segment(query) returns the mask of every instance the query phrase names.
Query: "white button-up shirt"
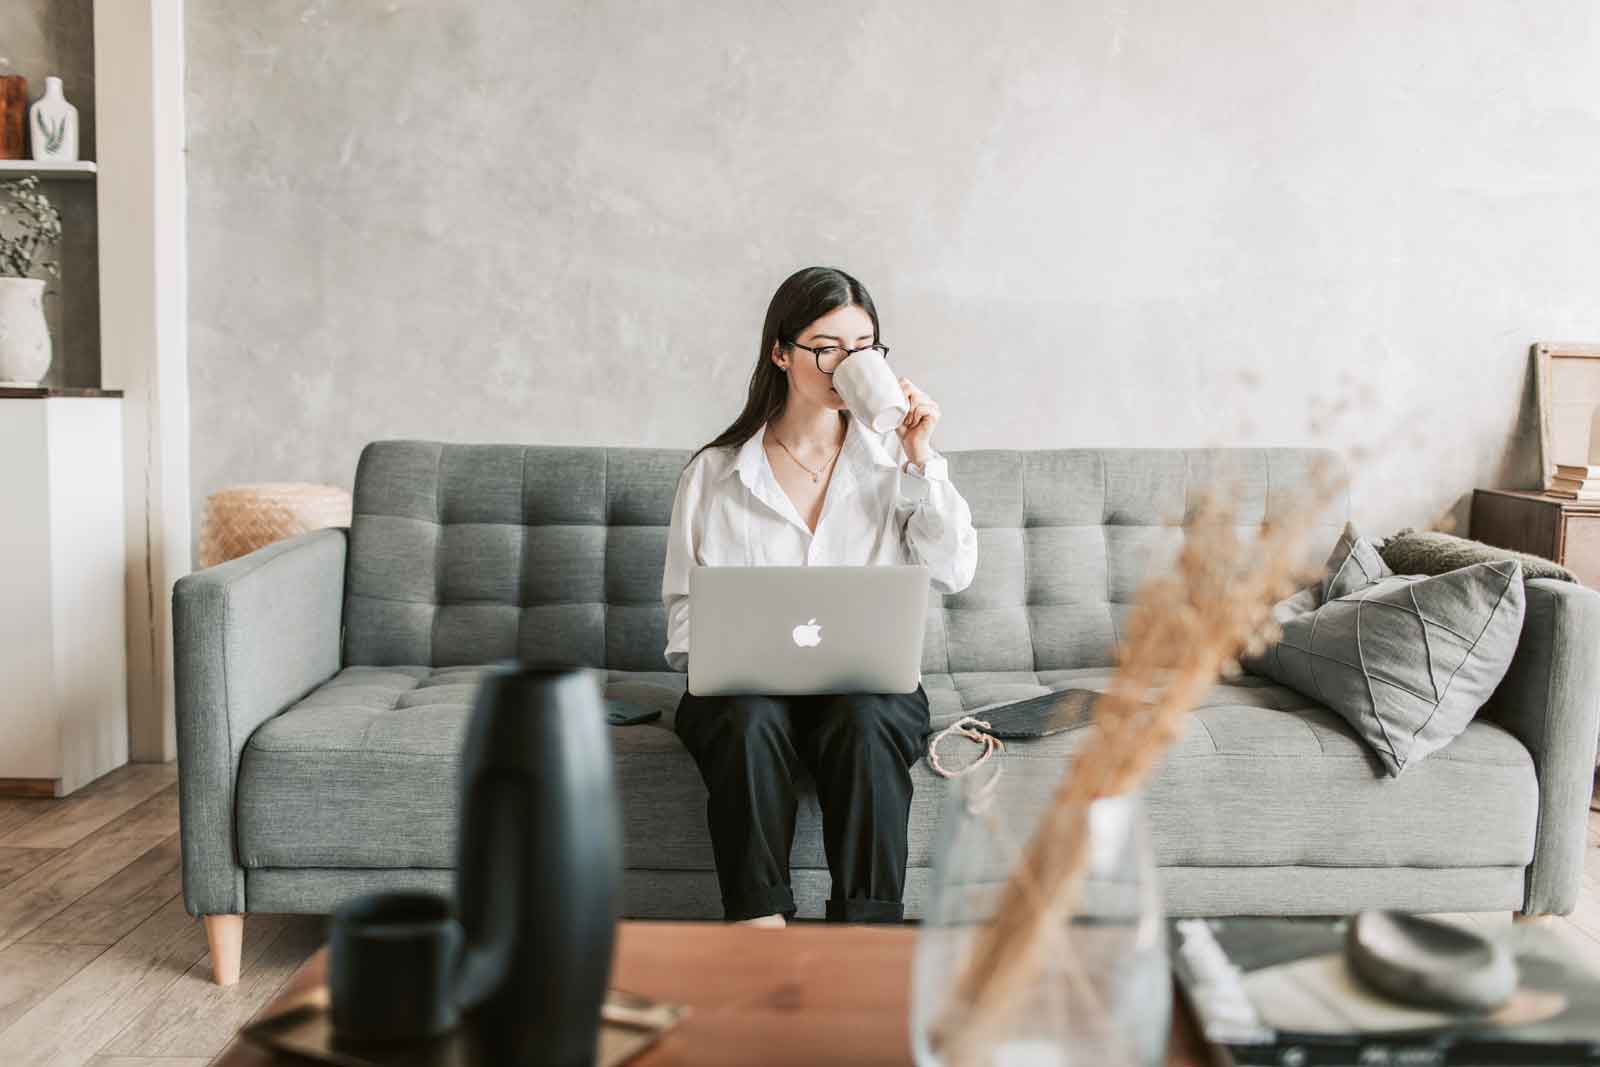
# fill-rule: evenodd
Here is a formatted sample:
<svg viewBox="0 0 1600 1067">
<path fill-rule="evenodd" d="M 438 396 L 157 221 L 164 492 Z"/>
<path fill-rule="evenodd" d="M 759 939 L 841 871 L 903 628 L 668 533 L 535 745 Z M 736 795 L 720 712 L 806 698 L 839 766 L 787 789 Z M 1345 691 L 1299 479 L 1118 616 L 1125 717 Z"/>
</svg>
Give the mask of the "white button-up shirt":
<svg viewBox="0 0 1600 1067">
<path fill-rule="evenodd" d="M 948 478 L 947 460 L 934 452 L 919 475 L 913 465 L 902 465 L 903 450 L 894 429 L 878 434 L 849 417 L 846 436 L 827 488 L 815 533 L 811 531 L 776 478 L 763 446 L 765 427 L 753 434 L 735 453 L 731 447 L 708 449 L 697 455 L 680 476 L 673 505 L 662 585 L 668 636 L 665 658 L 672 670 L 687 671 L 689 640 L 689 572 L 695 566 L 861 565 L 926 564 L 932 589 L 942 594 L 956 593 L 971 584 L 976 567 L 977 540 L 968 504 Z"/>
</svg>

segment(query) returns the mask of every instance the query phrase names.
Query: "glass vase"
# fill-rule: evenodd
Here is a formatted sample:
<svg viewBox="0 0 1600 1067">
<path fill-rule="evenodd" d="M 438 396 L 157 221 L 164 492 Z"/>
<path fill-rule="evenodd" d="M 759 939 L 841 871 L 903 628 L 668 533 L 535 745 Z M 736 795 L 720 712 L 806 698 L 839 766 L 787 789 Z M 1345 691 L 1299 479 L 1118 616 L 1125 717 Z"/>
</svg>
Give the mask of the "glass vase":
<svg viewBox="0 0 1600 1067">
<path fill-rule="evenodd" d="M 969 1062 L 984 1067 L 1141 1067 L 1163 1063 L 1170 1029 L 1172 990 L 1164 914 L 1141 792 L 1097 800 L 1089 807 L 1085 873 L 1071 915 L 1044 928 L 1043 967 L 1007 999 L 1006 1022 L 985 1035 Z M 951 780 L 934 851 L 932 897 L 920 931 L 913 972 L 911 1033 L 916 1062 L 923 1067 L 948 1067 L 939 1036 L 948 1011 L 961 1012 L 950 999 L 978 936 L 994 922 L 1004 887 L 1033 835 L 1048 799 L 1030 804 L 1007 804 L 985 773 Z"/>
</svg>

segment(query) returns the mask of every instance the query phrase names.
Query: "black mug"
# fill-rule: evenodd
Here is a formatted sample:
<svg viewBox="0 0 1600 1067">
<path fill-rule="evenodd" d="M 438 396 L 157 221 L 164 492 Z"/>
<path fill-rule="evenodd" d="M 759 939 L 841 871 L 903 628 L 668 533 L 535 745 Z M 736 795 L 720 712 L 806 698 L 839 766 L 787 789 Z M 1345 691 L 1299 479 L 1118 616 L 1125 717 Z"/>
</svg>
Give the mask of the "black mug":
<svg viewBox="0 0 1600 1067">
<path fill-rule="evenodd" d="M 333 1027 L 340 1042 L 421 1041 L 441 1035 L 455 1027 L 460 1015 L 454 982 L 465 935 L 447 897 L 419 892 L 372 893 L 349 901 L 334 911 L 330 924 L 328 981 Z"/>
</svg>

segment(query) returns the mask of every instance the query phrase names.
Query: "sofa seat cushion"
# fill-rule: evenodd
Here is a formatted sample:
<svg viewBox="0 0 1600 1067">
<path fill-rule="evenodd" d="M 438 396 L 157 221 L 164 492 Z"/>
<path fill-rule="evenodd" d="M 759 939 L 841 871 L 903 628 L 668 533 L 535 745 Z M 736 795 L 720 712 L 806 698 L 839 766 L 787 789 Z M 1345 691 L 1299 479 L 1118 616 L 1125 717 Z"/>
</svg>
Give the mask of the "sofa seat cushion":
<svg viewBox="0 0 1600 1067">
<path fill-rule="evenodd" d="M 457 815 L 457 767 L 478 682 L 491 667 L 351 666 L 257 729 L 243 751 L 236 802 L 239 860 L 245 867 L 451 867 Z M 661 709 L 669 721 L 683 688 L 683 676 L 672 672 L 630 672 L 590 669 L 606 696 Z M 619 749 L 618 735 L 653 727 L 611 728 Z"/>
<path fill-rule="evenodd" d="M 1522 867 L 1532 858 L 1538 789 L 1529 753 L 1511 735 L 1488 721 L 1474 721 L 1455 741 L 1398 779 L 1386 777 L 1372 752 L 1337 715 L 1284 687 L 1247 675 L 1210 692 L 1150 785 L 1149 808 L 1158 861 L 1166 866 Z M 480 668 L 350 667 L 259 729 L 245 749 L 237 799 L 240 859 L 246 867 L 450 867 L 455 833 L 458 755 Z M 713 866 L 705 819 L 705 792 L 696 765 L 670 728 L 685 681 L 681 673 L 596 671 L 606 695 L 662 708 L 663 718 L 651 724 L 610 729 L 622 797 L 626 865 L 635 869 L 706 870 Z M 1073 687 L 1100 690 L 1110 681 L 1109 668 L 923 675 L 936 728 L 987 704 Z M 1032 812 L 1047 801 L 1079 737 L 1071 733 L 1009 744 L 1001 756 L 1000 811 Z M 909 864 L 926 867 L 947 785 L 921 759 L 914 767 Z M 813 789 L 803 780 L 792 867 L 825 869 L 819 810 Z M 959 766 L 977 746 L 955 737 L 941 753 Z"/>
<path fill-rule="evenodd" d="M 1408 772 L 1427 776 L 1410 787 L 1385 774 L 1381 760 L 1341 716 L 1290 689 L 1260 678 L 1245 676 L 1208 694 L 1185 736 L 1169 754 L 1151 790 L 1151 814 L 1159 859 L 1163 864 L 1237 866 L 1272 865 L 1439 868 L 1489 866 L 1524 867 L 1532 860 L 1538 817 L 1538 784 L 1530 752 L 1511 733 L 1485 719 L 1474 721 L 1448 745 Z"/>
</svg>

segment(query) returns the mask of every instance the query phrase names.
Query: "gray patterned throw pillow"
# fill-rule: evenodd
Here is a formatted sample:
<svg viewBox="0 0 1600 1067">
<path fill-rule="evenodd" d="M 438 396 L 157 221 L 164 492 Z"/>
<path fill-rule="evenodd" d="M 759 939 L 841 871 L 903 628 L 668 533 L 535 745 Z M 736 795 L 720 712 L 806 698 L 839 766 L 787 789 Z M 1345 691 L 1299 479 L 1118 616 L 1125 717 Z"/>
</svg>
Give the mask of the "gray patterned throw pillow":
<svg viewBox="0 0 1600 1067">
<path fill-rule="evenodd" d="M 1347 720 L 1378 756 L 1391 777 L 1449 743 L 1465 728 L 1505 675 L 1520 637 L 1525 606 L 1520 565 L 1514 560 L 1480 563 L 1435 576 L 1394 576 L 1368 542 L 1349 525 L 1329 561 L 1325 582 L 1277 605 L 1283 638 L 1260 656 L 1245 660 L 1244 667 L 1318 700 Z M 1311 605 L 1311 591 L 1321 594 L 1321 603 Z"/>
</svg>

